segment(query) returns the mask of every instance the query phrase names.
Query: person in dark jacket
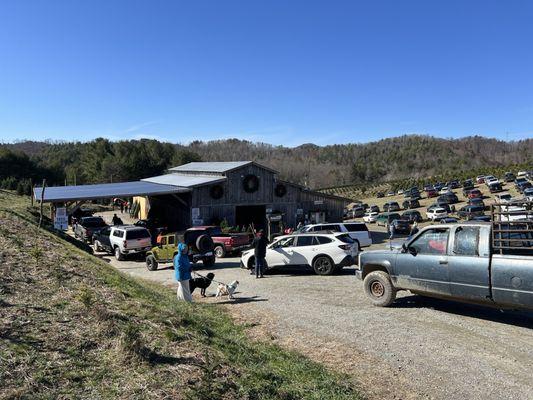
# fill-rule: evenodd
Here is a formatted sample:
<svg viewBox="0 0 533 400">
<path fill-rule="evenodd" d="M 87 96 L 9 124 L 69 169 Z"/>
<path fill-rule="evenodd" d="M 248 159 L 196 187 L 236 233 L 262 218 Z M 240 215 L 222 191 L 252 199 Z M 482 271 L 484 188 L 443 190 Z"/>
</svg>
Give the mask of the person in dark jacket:
<svg viewBox="0 0 533 400">
<path fill-rule="evenodd" d="M 255 270 L 256 278 L 263 278 L 264 269 L 266 253 L 266 249 L 268 244 L 268 241 L 265 236 L 263 230 L 260 230 L 257 235 L 254 239 L 252 245 L 254 249 L 255 263 Z"/>
</svg>

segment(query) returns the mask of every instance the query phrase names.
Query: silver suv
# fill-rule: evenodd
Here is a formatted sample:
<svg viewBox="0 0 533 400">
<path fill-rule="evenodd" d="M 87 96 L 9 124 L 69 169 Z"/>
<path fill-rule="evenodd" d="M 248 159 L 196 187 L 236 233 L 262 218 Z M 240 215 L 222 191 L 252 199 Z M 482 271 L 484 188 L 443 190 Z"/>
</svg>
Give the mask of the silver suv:
<svg viewBox="0 0 533 400">
<path fill-rule="evenodd" d="M 151 236 L 148 230 L 145 228 L 132 225 L 120 225 L 111 227 L 111 231 L 109 237 L 110 244 L 117 260 L 122 261 L 126 255 L 138 253 L 144 253 L 151 249 Z"/>
</svg>

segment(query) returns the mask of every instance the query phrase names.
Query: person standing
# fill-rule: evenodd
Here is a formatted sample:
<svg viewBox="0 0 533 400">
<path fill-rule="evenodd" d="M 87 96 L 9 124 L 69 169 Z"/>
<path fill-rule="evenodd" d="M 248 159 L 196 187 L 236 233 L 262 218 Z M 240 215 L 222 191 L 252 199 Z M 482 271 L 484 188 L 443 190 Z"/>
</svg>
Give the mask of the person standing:
<svg viewBox="0 0 533 400">
<path fill-rule="evenodd" d="M 120 203 L 120 207 L 121 215 L 124 211 L 124 203 L 122 200 Z"/>
<path fill-rule="evenodd" d="M 389 224 L 389 228 L 390 238 L 388 239 L 392 240 L 394 239 L 395 231 L 395 226 L 392 220 L 391 222 L 390 220 Z"/>
<path fill-rule="evenodd" d="M 178 281 L 177 298 L 188 302 L 192 302 L 192 296 L 190 290 L 189 281 L 191 278 L 191 273 L 192 269 L 188 255 L 188 249 L 187 245 L 183 243 L 179 243 L 178 248 L 178 252 L 174 258 L 175 279 Z"/>
<path fill-rule="evenodd" d="M 264 230 L 260 230 L 257 235 L 254 239 L 252 245 L 254 249 L 255 263 L 255 270 L 256 278 L 263 278 L 264 268 L 265 264 L 266 250 L 268 244 L 268 240 L 266 239 L 264 234 Z"/>
<path fill-rule="evenodd" d="M 410 233 L 410 236 L 412 236 L 416 234 L 416 232 L 417 234 L 419 230 L 418 228 L 418 224 L 416 220 L 413 223 Z"/>
<path fill-rule="evenodd" d="M 113 218 L 112 219 L 112 224 L 115 225 L 120 225 L 121 221 L 119 217 L 118 218 L 117 214 L 114 214 Z"/>
</svg>

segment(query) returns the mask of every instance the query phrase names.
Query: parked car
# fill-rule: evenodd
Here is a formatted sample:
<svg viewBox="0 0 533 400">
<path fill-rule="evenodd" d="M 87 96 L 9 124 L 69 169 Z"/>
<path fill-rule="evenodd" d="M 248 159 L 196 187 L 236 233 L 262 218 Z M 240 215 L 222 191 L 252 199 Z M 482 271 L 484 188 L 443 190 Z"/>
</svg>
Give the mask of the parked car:
<svg viewBox="0 0 533 400">
<path fill-rule="evenodd" d="M 503 189 L 501 183 L 498 181 L 494 182 L 489 183 L 488 186 L 490 193 L 495 193 L 503 191 Z"/>
<path fill-rule="evenodd" d="M 391 223 L 392 226 L 394 226 L 394 232 L 400 234 L 409 234 L 411 230 L 411 227 L 409 221 L 404 219 L 394 219 Z"/>
<path fill-rule="evenodd" d="M 391 197 L 395 195 L 396 193 L 394 191 L 390 191 L 387 193 L 387 197 Z"/>
<path fill-rule="evenodd" d="M 105 222 L 102 217 L 83 217 L 75 224 L 74 229 L 74 236 L 84 241 L 91 243 L 93 235 L 108 226 Z"/>
<path fill-rule="evenodd" d="M 477 176 L 476 181 L 477 184 L 483 184 L 485 181 L 485 177 L 481 175 L 479 176 Z"/>
<path fill-rule="evenodd" d="M 376 196 L 377 198 L 381 198 L 385 197 L 385 194 L 382 192 L 377 192 Z"/>
<path fill-rule="evenodd" d="M 146 263 L 148 270 L 155 271 L 160 263 L 172 263 L 174 257 L 177 253 L 177 247 L 180 242 L 187 244 L 188 250 L 188 258 L 192 263 L 202 262 L 205 267 L 211 267 L 215 264 L 214 243 L 209 233 L 208 227 L 196 227 L 186 230 L 182 235 L 175 232 L 160 235 L 157 240 L 157 246 L 152 247 L 146 254 Z"/>
<path fill-rule="evenodd" d="M 482 192 L 478 189 L 473 189 L 468 193 L 468 197 L 469 199 L 476 198 L 483 198 L 483 196 Z"/>
<path fill-rule="evenodd" d="M 460 184 L 458 180 L 452 180 L 448 182 L 447 185 L 450 189 L 455 189 L 460 187 Z"/>
<path fill-rule="evenodd" d="M 529 181 L 524 177 L 517 177 L 514 182 L 515 188 L 520 191 L 520 186 L 527 183 Z"/>
<path fill-rule="evenodd" d="M 472 179 L 468 179 L 462 182 L 464 183 L 462 184 L 463 188 L 463 192 L 464 194 L 464 190 L 470 190 L 474 188 L 474 183 Z"/>
<path fill-rule="evenodd" d="M 520 193 L 524 193 L 525 190 L 533 187 L 532 183 L 528 181 L 520 183 L 517 187 L 517 189 Z"/>
<path fill-rule="evenodd" d="M 528 201 L 533 201 L 533 188 L 526 188 L 525 190 L 524 188 L 523 194 Z"/>
<path fill-rule="evenodd" d="M 384 204 L 383 207 L 383 211 L 386 212 L 390 212 L 399 211 L 400 209 L 398 202 L 392 201 L 394 202 L 389 202 Z"/>
<path fill-rule="evenodd" d="M 140 253 L 145 253 L 151 249 L 151 237 L 149 231 L 145 228 L 132 225 L 122 225 L 118 226 L 112 226 L 109 235 L 110 246 L 117 260 L 121 261 L 128 255 Z"/>
<path fill-rule="evenodd" d="M 506 172 L 504 176 L 504 180 L 507 182 L 513 182 L 516 178 L 516 176 L 511 172 Z"/>
<path fill-rule="evenodd" d="M 221 228 L 218 226 L 205 226 L 205 231 L 211 238 L 214 244 L 213 252 L 217 258 L 223 258 L 228 254 L 232 254 L 241 251 L 250 247 L 251 241 L 251 237 L 245 233 L 223 233 Z"/>
<path fill-rule="evenodd" d="M 516 309 L 533 310 L 533 231 L 510 225 L 510 230 L 501 225 L 497 228 L 503 233 L 493 234 L 491 223 L 468 223 L 444 225 L 426 227 L 402 245 L 401 249 L 366 251 L 360 255 L 356 275 L 359 279 L 363 280 L 365 293 L 375 306 L 390 306 L 394 301 L 399 290 L 408 290 L 415 294 L 493 306 L 502 309 Z"/>
<path fill-rule="evenodd" d="M 440 220 L 439 223 L 444 224 L 457 223 L 459 219 L 451 217 L 447 217 Z"/>
<path fill-rule="evenodd" d="M 371 236 L 366 225 L 361 222 L 351 222 L 349 223 L 335 223 L 313 224 L 304 226 L 295 233 L 298 233 L 325 232 L 323 231 L 335 232 L 348 233 L 349 235 L 359 247 L 366 247 L 372 244 Z"/>
<path fill-rule="evenodd" d="M 403 195 L 404 194 L 404 190 L 401 189 L 397 191 L 397 195 Z"/>
<path fill-rule="evenodd" d="M 477 215 L 472 217 L 471 221 L 484 222 L 491 222 L 491 216 L 489 215 Z"/>
<path fill-rule="evenodd" d="M 363 207 L 359 206 L 352 208 L 351 213 L 351 217 L 354 218 L 358 218 L 363 217 L 365 213 L 365 209 Z"/>
<path fill-rule="evenodd" d="M 448 216 L 448 212 L 443 208 L 439 206 L 435 207 L 434 206 L 430 206 L 427 210 L 426 215 L 427 219 L 434 221 L 442 219 L 447 217 Z"/>
<path fill-rule="evenodd" d="M 405 200 L 402 204 L 403 209 L 407 210 L 408 209 L 414 209 L 420 207 L 420 202 L 416 199 L 407 199 L 409 200 Z"/>
<path fill-rule="evenodd" d="M 462 207 L 457 213 L 458 216 L 463 219 L 469 220 L 476 216 L 484 215 L 485 210 L 483 206 L 475 205 L 469 205 Z"/>
<path fill-rule="evenodd" d="M 438 197 L 437 200 L 438 203 L 451 204 L 459 203 L 458 202 L 458 196 L 451 192 L 448 192 Z"/>
<path fill-rule="evenodd" d="M 473 188 L 463 188 L 462 192 L 464 197 L 468 198 L 468 195 Z"/>
<path fill-rule="evenodd" d="M 438 191 L 433 188 L 426 190 L 426 195 L 428 198 L 437 197 L 438 195 Z"/>
<path fill-rule="evenodd" d="M 433 207 L 433 208 L 437 207 L 445 209 L 448 214 L 452 213 L 452 211 L 451 206 L 447 203 L 440 203 L 437 201 L 436 203 L 432 203 L 428 208 Z"/>
<path fill-rule="evenodd" d="M 376 222 L 377 216 L 378 218 L 379 213 L 377 212 L 368 211 L 363 217 L 363 221 L 366 223 L 372 223 Z"/>
<path fill-rule="evenodd" d="M 278 267 L 291 266 L 309 266 L 319 275 L 330 275 L 341 269 L 345 266 L 349 266 L 355 264 L 359 252 L 357 245 L 348 233 L 316 233 L 302 233 L 278 237 L 267 247 L 265 261 L 265 266 L 266 270 Z M 255 260 L 253 249 L 243 252 L 241 259 L 241 267 L 250 269 L 254 268 Z"/>
<path fill-rule="evenodd" d="M 507 203 L 512 200 L 512 195 L 511 197 L 510 193 L 500 193 L 502 194 L 495 195 L 495 201 L 498 203 Z"/>
<path fill-rule="evenodd" d="M 371 205 L 367 211 L 380 213 L 381 211 L 379 207 L 380 206 L 375 205 Z"/>
<path fill-rule="evenodd" d="M 444 186 L 439 190 L 439 194 L 442 195 L 447 193 L 451 191 L 451 190 L 448 186 Z"/>
<path fill-rule="evenodd" d="M 146 228 L 150 233 L 152 240 L 152 245 L 155 245 L 157 237 L 169 229 L 161 223 L 156 220 L 152 219 L 141 219 L 134 223 L 135 226 Z"/>
<path fill-rule="evenodd" d="M 483 209 L 486 209 L 486 206 L 482 198 L 472 198 L 472 199 L 468 199 L 467 205 L 478 206 L 483 207 Z"/>
<path fill-rule="evenodd" d="M 392 213 L 386 213 L 380 214 L 376 220 L 376 224 L 379 226 L 384 226 L 387 228 L 389 227 L 390 223 L 396 219 L 401 219 L 401 215 L 398 213 L 390 212 Z"/>
<path fill-rule="evenodd" d="M 421 214 L 418 210 L 407 210 L 402 214 L 401 218 L 410 222 L 410 223 L 417 222 L 422 222 L 423 218 Z"/>
<path fill-rule="evenodd" d="M 443 183 L 438 182 L 433 185 L 434 189 L 438 192 L 445 186 Z"/>
<path fill-rule="evenodd" d="M 114 251 L 110 241 L 110 237 L 111 227 L 108 226 L 94 233 L 93 232 L 92 241 L 94 250 L 98 252 L 102 252 L 113 253 Z"/>
</svg>

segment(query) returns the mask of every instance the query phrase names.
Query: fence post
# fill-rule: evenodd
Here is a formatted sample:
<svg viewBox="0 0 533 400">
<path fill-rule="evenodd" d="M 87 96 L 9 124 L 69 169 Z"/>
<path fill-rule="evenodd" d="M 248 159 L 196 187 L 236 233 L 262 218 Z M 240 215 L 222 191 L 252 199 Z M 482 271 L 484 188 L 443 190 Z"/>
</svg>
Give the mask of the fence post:
<svg viewBox="0 0 533 400">
<path fill-rule="evenodd" d="M 41 193 L 40 206 L 40 214 L 39 223 L 39 227 L 40 229 L 42 225 L 43 211 L 43 205 L 44 195 L 46 184 L 46 179 L 43 179 L 42 189 Z"/>
</svg>

